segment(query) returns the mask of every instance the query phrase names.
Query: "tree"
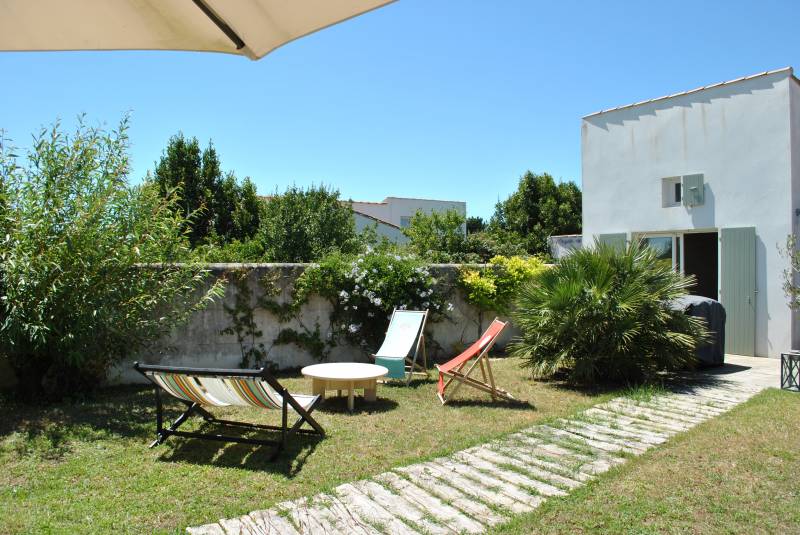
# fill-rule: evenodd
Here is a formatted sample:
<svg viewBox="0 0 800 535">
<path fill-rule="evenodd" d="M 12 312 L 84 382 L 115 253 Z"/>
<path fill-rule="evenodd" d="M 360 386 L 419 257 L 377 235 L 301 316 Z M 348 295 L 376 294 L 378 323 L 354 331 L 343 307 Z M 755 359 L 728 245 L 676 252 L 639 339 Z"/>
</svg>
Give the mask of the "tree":
<svg viewBox="0 0 800 535">
<path fill-rule="evenodd" d="M 419 256 L 434 262 L 460 262 L 465 252 L 465 239 L 464 228 L 465 218 L 455 210 L 449 210 L 445 212 L 434 212 L 427 214 L 418 211 L 411 219 L 409 226 L 403 229 L 403 233 L 409 240 L 408 248 Z"/>
<path fill-rule="evenodd" d="M 312 262 L 320 259 L 328 252 L 339 250 L 344 253 L 355 253 L 359 247 L 359 241 L 356 233 L 353 212 L 349 204 L 340 202 L 338 190 L 329 189 L 324 186 L 303 189 L 293 185 L 282 194 L 275 194 L 265 203 L 262 221 L 258 236 L 269 260 L 279 262 Z"/>
<path fill-rule="evenodd" d="M 528 171 L 520 179 L 518 189 L 505 200 L 497 203 L 494 214 L 490 222 L 490 229 L 497 229 L 518 234 L 524 241 L 528 252 L 534 254 L 549 254 L 548 238 L 553 235 L 581 233 L 582 201 L 581 192 L 573 182 L 556 183 L 552 176 L 546 173 L 535 174 Z"/>
<path fill-rule="evenodd" d="M 220 282 L 207 285 L 207 272 L 195 264 L 160 264 L 187 256 L 187 221 L 173 194 L 160 195 L 158 186 L 148 181 L 136 187 L 128 186 L 128 151 L 127 120 L 122 121 L 118 130 L 107 132 L 80 124 L 72 136 L 62 132 L 58 124 L 38 135 L 24 165 L 20 163 L 12 148 L 0 140 L 0 177 L 5 186 L 8 202 L 3 224 L 8 232 L 0 242 L 0 318 L 0 356 L 7 359 L 15 371 L 23 397 L 37 399 L 90 390 L 99 385 L 112 365 L 154 343 L 221 292 Z"/>
<path fill-rule="evenodd" d="M 486 223 L 482 217 L 476 216 L 471 216 L 466 218 L 466 229 L 468 235 L 484 231 L 486 227 Z"/>
<path fill-rule="evenodd" d="M 171 138 L 154 171 L 154 178 L 163 196 L 179 187 L 183 214 L 187 221 L 191 246 L 215 239 L 225 243 L 235 240 L 247 240 L 257 233 L 260 218 L 260 205 L 254 184 L 246 177 L 241 185 L 232 171 L 223 176 L 219 157 L 212 142 L 201 152 L 198 140 L 194 138 L 188 139 L 181 132 Z"/>
</svg>

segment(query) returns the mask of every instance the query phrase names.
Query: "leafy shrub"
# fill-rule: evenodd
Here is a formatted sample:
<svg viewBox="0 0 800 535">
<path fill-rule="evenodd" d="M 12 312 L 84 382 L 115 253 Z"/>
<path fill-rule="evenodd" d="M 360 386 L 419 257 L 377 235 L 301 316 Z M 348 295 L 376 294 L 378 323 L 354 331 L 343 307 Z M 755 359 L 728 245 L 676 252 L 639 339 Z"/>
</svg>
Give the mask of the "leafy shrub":
<svg viewBox="0 0 800 535">
<path fill-rule="evenodd" d="M 4 185 L 7 203 L 2 222 L 4 237 L 0 243 L 0 353 L 14 367 L 24 397 L 58 397 L 66 393 L 93 389 L 104 378 L 111 365 L 147 347 L 221 292 L 219 282 L 204 290 L 207 272 L 193 264 L 167 265 L 155 263 L 186 257 L 189 242 L 180 229 L 188 227 L 173 193 L 163 198 L 151 182 L 135 187 L 127 186 L 128 160 L 127 122 L 123 120 L 118 130 L 108 132 L 79 125 L 73 136 L 62 133 L 57 124 L 49 131 L 43 130 L 35 139 L 25 165 L 19 163 L 13 149 L 0 138 L 0 177 Z"/>
<path fill-rule="evenodd" d="M 459 283 L 465 293 L 466 300 L 483 311 L 508 312 L 512 301 L 521 286 L 532 279 L 545 268 L 544 262 L 535 257 L 510 257 L 496 256 L 490 260 L 489 264 L 486 268 L 462 267 L 459 277 Z"/>
<path fill-rule="evenodd" d="M 267 201 L 261 221 L 258 238 L 262 242 L 268 261 L 281 262 L 314 262 L 336 249 L 345 253 L 354 253 L 358 251 L 360 243 L 357 237 L 352 209 L 349 205 L 340 201 L 339 192 L 322 186 L 310 188 L 306 190 L 293 186 L 284 193 L 274 195 Z"/>
<path fill-rule="evenodd" d="M 434 212 L 428 215 L 418 211 L 411 219 L 409 226 L 403 229 L 403 233 L 409 238 L 408 248 L 412 253 L 420 257 L 436 263 L 460 262 L 465 252 L 466 237 L 465 232 L 465 218 L 455 210 L 449 210 L 445 212 Z"/>
<path fill-rule="evenodd" d="M 433 317 L 447 309 L 443 296 L 434 291 L 436 280 L 422 262 L 416 257 L 380 250 L 372 250 L 358 255 L 330 254 L 316 266 L 310 267 L 299 277 L 294 290 L 296 304 L 306 301 L 310 295 L 317 294 L 329 300 L 334 308 L 331 318 L 335 338 L 343 338 L 366 351 L 376 350 L 383 339 L 393 308 L 405 309 L 430 310 Z"/>
<path fill-rule="evenodd" d="M 707 339 L 708 333 L 703 321 L 689 316 L 671 306 L 676 298 L 686 295 L 694 280 L 678 273 L 660 263 L 654 250 L 635 243 L 622 250 L 597 243 L 594 248 L 577 250 L 550 269 L 540 272 L 533 281 L 522 286 L 512 318 L 523 334 L 511 345 L 511 353 L 521 358 L 537 377 L 546 377 L 565 370 L 569 380 L 579 383 L 593 383 L 604 380 L 629 382 L 650 378 L 660 370 L 676 370 L 695 364 L 695 346 Z"/>
<path fill-rule="evenodd" d="M 229 243 L 219 244 L 207 244 L 198 246 L 193 249 L 190 256 L 198 262 L 217 263 L 252 263 L 265 262 L 266 251 L 262 242 L 256 239 L 252 239 L 244 241 L 235 240 Z"/>
<path fill-rule="evenodd" d="M 517 256 L 527 256 L 526 244 L 524 239 L 514 232 L 509 232 L 498 229 L 489 230 L 473 233 L 467 236 L 465 244 L 465 253 L 464 257 L 467 262 L 487 262 L 492 258 L 498 256 L 504 256 L 508 257 Z"/>
</svg>

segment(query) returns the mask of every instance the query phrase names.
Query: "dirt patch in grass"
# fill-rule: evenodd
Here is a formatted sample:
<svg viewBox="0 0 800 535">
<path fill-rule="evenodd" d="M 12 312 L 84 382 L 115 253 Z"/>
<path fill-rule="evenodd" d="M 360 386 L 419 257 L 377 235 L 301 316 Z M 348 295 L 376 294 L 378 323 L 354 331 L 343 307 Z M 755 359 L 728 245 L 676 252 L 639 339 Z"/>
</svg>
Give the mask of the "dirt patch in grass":
<svg viewBox="0 0 800 535">
<path fill-rule="evenodd" d="M 497 529 L 496 533 L 510 534 L 553 533 L 800 533 L 800 487 L 796 481 L 800 470 L 800 394 L 770 389 L 728 413 L 675 437 L 667 443 L 605 474 L 593 482 L 564 498 L 550 499 L 538 510 Z"/>
<path fill-rule="evenodd" d="M 0 499 L 0 533 L 128 533 L 181 532 L 187 527 L 266 508 L 281 501 L 315 493 L 331 487 L 431 457 L 448 454 L 553 417 L 569 415 L 614 394 L 572 390 L 555 384 L 531 381 L 513 358 L 492 361 L 497 383 L 529 403 L 516 405 L 491 402 L 486 395 L 461 389 L 458 402 L 442 407 L 435 395 L 435 380 L 415 381 L 410 387 L 381 385 L 374 405 L 357 398 L 355 415 L 346 413 L 346 399 L 327 400 L 314 414 L 329 434 L 325 439 L 296 441 L 275 463 L 268 463 L 269 448 L 175 438 L 152 450 L 146 447 L 154 437 L 155 415 L 152 390 L 134 387 L 120 387 L 101 392 L 96 400 L 36 408 L 0 401 Z M 258 423 L 278 423 L 279 412 L 237 408 L 213 411 L 220 417 Z M 280 379 L 291 392 L 309 393 L 309 381 L 296 375 Z M 174 418 L 178 413 L 178 403 L 168 405 Z M 184 428 L 198 428 L 199 419 Z"/>
</svg>

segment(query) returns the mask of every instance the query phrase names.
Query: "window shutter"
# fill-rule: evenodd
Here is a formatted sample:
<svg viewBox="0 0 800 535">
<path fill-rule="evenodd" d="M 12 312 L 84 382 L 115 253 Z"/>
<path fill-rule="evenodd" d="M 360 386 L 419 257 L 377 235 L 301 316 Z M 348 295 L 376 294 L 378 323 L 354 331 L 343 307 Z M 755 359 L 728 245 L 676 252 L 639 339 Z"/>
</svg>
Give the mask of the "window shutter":
<svg viewBox="0 0 800 535">
<path fill-rule="evenodd" d="M 683 186 L 683 204 L 688 207 L 704 205 L 704 175 L 701 174 L 684 175 L 682 180 Z"/>
<path fill-rule="evenodd" d="M 603 234 L 597 235 L 597 242 L 601 244 L 609 245 L 620 249 L 624 249 L 627 244 L 627 233 L 618 233 L 616 234 Z"/>
</svg>

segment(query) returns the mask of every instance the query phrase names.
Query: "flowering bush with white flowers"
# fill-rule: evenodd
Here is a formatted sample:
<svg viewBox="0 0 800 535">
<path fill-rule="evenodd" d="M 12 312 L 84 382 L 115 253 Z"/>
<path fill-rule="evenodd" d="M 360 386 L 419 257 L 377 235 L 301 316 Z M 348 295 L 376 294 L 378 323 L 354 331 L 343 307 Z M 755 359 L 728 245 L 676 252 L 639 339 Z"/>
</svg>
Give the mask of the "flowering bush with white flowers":
<svg viewBox="0 0 800 535">
<path fill-rule="evenodd" d="M 330 300 L 334 309 L 331 318 L 335 338 L 342 338 L 368 352 L 377 350 L 383 339 L 393 309 L 429 310 L 432 321 L 452 307 L 439 292 L 433 291 L 437 282 L 422 261 L 415 257 L 382 250 L 371 250 L 356 256 L 334 253 L 325 258 L 317 265 L 306 270 L 295 285 L 295 301 L 303 301 L 314 292 Z"/>
</svg>

